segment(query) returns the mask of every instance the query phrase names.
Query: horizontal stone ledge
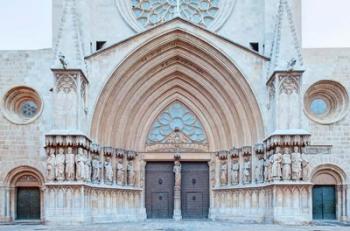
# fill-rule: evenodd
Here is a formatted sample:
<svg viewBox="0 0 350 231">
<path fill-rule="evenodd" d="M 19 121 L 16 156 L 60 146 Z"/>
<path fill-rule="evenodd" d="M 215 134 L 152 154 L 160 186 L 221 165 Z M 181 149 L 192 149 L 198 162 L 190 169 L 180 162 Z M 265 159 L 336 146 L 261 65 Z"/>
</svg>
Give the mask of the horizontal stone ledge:
<svg viewBox="0 0 350 231">
<path fill-rule="evenodd" d="M 134 191 L 141 191 L 144 189 L 137 187 L 122 186 L 116 185 L 97 184 L 93 184 L 82 182 L 49 182 L 44 185 L 46 186 L 82 186 L 99 189 L 113 189 L 117 190 Z"/>
<path fill-rule="evenodd" d="M 297 182 L 293 181 L 289 181 L 287 182 L 276 182 L 257 184 L 243 185 L 225 186 L 221 187 L 217 187 L 213 188 L 214 191 L 229 190 L 243 189 L 262 188 L 273 186 L 311 186 L 314 184 L 310 182 L 301 182 L 303 181 Z"/>
</svg>

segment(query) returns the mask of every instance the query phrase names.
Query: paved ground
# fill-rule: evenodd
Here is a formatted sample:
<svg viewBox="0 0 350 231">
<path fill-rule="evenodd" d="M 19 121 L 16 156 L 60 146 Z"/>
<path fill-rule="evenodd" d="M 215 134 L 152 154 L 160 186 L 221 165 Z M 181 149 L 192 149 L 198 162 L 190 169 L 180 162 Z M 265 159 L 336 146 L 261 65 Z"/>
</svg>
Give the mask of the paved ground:
<svg viewBox="0 0 350 231">
<path fill-rule="evenodd" d="M 36 231 L 66 231 L 70 230 L 75 231 L 139 231 L 203 231 L 255 231 L 321 231 L 329 231 L 333 230 L 340 231 L 350 231 L 350 223 L 349 225 L 333 223 L 329 223 L 320 225 L 296 226 L 279 225 L 245 224 L 238 224 L 227 222 L 197 221 L 183 221 L 177 222 L 170 220 L 163 220 L 161 221 L 148 221 L 140 223 L 123 223 L 103 225 L 73 226 L 51 226 L 27 224 L 5 225 L 0 225 L 0 231 L 27 231 L 31 230 Z"/>
</svg>

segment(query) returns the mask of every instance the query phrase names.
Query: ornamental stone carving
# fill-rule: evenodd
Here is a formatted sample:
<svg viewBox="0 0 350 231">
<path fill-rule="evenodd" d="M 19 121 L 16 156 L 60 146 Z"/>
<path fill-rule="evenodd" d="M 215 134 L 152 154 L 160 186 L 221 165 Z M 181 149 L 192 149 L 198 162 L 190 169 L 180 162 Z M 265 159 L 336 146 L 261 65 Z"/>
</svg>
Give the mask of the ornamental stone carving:
<svg viewBox="0 0 350 231">
<path fill-rule="evenodd" d="M 65 168 L 66 180 L 70 181 L 74 181 L 75 179 L 75 155 L 74 155 L 72 147 L 68 147 L 65 159 Z"/>
<path fill-rule="evenodd" d="M 55 179 L 55 168 L 56 164 L 55 149 L 53 148 L 49 148 L 48 152 L 49 154 L 49 156 L 47 160 L 47 177 L 48 181 L 54 181 Z"/>
<path fill-rule="evenodd" d="M 56 164 L 55 168 L 56 180 L 59 181 L 64 181 L 65 179 L 65 161 L 64 148 L 62 147 L 60 147 L 58 151 L 58 154 L 56 154 Z"/>
</svg>

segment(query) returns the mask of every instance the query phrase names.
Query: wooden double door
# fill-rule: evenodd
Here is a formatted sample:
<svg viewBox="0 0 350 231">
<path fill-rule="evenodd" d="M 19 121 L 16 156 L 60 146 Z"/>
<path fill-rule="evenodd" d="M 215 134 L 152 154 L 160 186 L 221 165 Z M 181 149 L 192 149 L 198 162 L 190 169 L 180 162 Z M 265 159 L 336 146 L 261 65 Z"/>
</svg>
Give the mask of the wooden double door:
<svg viewBox="0 0 350 231">
<path fill-rule="evenodd" d="M 39 220 L 40 218 L 40 189 L 36 187 L 19 187 L 18 189 L 17 187 L 16 204 L 16 219 L 21 220 Z"/>
<path fill-rule="evenodd" d="M 335 186 L 329 185 L 315 185 L 313 189 L 313 219 L 321 220 L 332 220 L 336 219 L 336 191 Z"/>
<path fill-rule="evenodd" d="M 199 219 L 208 217 L 209 203 L 209 170 L 207 162 L 184 162 L 180 164 L 182 168 L 181 173 L 181 210 L 183 219 Z M 151 162 L 146 164 L 146 210 L 148 218 L 173 218 L 174 202 L 174 188 L 175 178 L 173 170 L 174 162 Z"/>
</svg>

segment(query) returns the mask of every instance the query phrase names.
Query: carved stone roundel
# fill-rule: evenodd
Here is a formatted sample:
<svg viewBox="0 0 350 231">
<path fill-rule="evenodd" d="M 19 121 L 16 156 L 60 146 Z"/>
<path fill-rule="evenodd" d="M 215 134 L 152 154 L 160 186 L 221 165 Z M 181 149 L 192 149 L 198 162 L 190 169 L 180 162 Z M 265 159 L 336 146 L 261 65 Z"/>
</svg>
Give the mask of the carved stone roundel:
<svg viewBox="0 0 350 231">
<path fill-rule="evenodd" d="M 221 27 L 231 13 L 237 0 L 116 0 L 117 5 L 126 22 L 136 31 L 141 31 L 154 26 L 170 20 L 177 17 L 180 17 L 198 25 L 216 31 Z"/>
</svg>

